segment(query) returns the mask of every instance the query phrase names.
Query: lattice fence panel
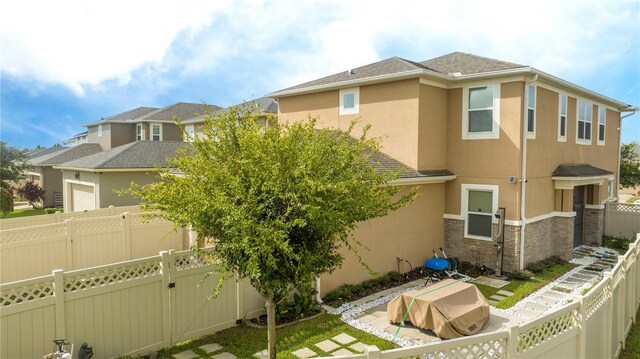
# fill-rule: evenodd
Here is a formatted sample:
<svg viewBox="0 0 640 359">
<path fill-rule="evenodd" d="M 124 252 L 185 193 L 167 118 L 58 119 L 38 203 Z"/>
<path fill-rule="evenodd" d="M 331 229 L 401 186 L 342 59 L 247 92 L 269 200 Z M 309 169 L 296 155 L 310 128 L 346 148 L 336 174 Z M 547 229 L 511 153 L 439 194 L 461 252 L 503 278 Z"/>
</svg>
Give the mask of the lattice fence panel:
<svg viewBox="0 0 640 359">
<path fill-rule="evenodd" d="M 592 316 L 606 301 L 611 295 L 609 284 L 605 285 L 596 292 L 594 292 L 591 296 L 586 299 L 586 314 L 587 318 Z"/>
<path fill-rule="evenodd" d="M 36 226 L 18 229 L 8 230 L 0 232 L 0 244 L 3 245 L 18 243 L 35 242 L 33 241 L 45 240 L 53 238 L 58 238 L 66 236 L 65 224 L 52 224 L 48 225 Z"/>
<path fill-rule="evenodd" d="M 160 217 L 150 214 L 136 213 L 130 215 L 131 223 L 133 225 L 157 224 L 168 224 L 173 225 L 173 224 Z"/>
<path fill-rule="evenodd" d="M 7 307 L 24 303 L 32 302 L 37 300 L 54 297 L 55 293 L 53 282 L 51 279 L 40 282 L 23 286 L 0 291 L 0 307 Z"/>
<path fill-rule="evenodd" d="M 577 318 L 578 314 L 576 310 L 572 310 L 565 313 L 527 331 L 520 333 L 518 337 L 518 352 L 522 352 L 539 345 L 569 330 L 577 325 Z"/>
<path fill-rule="evenodd" d="M 176 254 L 174 257 L 174 267 L 176 271 L 180 271 L 207 266 L 213 264 L 212 260 L 205 251 L 196 253 L 190 251 L 184 253 Z"/>
<path fill-rule="evenodd" d="M 121 283 L 133 280 L 160 275 L 161 275 L 160 261 L 153 261 L 151 262 L 145 262 L 124 267 L 88 272 L 76 276 L 71 275 L 65 278 L 65 293 L 74 292 Z"/>
<path fill-rule="evenodd" d="M 404 359 L 422 358 L 427 359 L 438 359 L 442 358 L 453 359 L 475 359 L 496 358 L 494 359 L 506 358 L 507 344 L 506 339 L 498 339 L 489 341 L 462 346 L 446 350 L 429 352 L 422 354 L 418 356 L 402 357 Z"/>
<path fill-rule="evenodd" d="M 121 230 L 123 226 L 123 222 L 122 217 L 118 216 L 116 217 L 92 218 L 77 220 L 75 225 L 75 229 L 76 233 L 89 232 L 111 231 L 116 230 Z"/>
<path fill-rule="evenodd" d="M 618 204 L 614 204 L 614 210 L 617 211 L 623 212 L 640 213 L 640 205 L 635 204 L 623 203 L 616 203 Z"/>
</svg>

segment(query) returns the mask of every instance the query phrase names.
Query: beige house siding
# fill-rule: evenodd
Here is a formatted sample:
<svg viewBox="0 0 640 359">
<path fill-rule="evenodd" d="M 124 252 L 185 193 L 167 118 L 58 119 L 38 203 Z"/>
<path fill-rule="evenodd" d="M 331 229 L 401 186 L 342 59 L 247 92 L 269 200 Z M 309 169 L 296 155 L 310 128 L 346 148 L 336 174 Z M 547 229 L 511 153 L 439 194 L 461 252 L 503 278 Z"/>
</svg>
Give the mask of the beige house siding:
<svg viewBox="0 0 640 359">
<path fill-rule="evenodd" d="M 358 120 L 355 133 L 357 136 L 365 125 L 372 124 L 370 135 L 381 138 L 382 150 L 389 155 L 414 168 L 418 168 L 418 115 L 419 79 L 407 80 L 359 87 L 359 113 L 352 115 L 339 115 L 339 91 L 335 90 L 318 93 L 283 98 L 279 99 L 280 121 L 284 122 L 305 120 L 310 116 L 319 116 L 318 126 L 346 130 L 353 120 Z"/>
<path fill-rule="evenodd" d="M 115 123 L 110 125 L 110 148 L 118 147 L 119 146 L 133 142 L 136 140 L 136 136 L 135 129 L 136 129 L 135 124 Z M 109 149 L 104 147 L 102 148 Z"/>
<path fill-rule="evenodd" d="M 360 248 L 360 253 L 364 262 L 368 264 L 379 275 L 398 270 L 398 264 L 397 257 L 408 260 L 414 268 L 422 266 L 425 260 L 431 257 L 432 249 L 443 246 L 444 228 L 442 213 L 444 209 L 444 184 L 420 185 L 420 194 L 413 203 L 381 218 L 377 218 L 360 224 L 352 236 L 371 250 Z M 345 260 L 343 266 L 331 274 L 321 276 L 321 296 L 345 284 L 359 283 L 372 277 L 367 270 L 363 268 L 353 254 L 344 249 Z M 405 272 L 410 270 L 410 265 L 400 263 L 400 271 Z M 410 187 L 403 187 L 404 192 Z"/>
<path fill-rule="evenodd" d="M 96 143 L 100 144 L 103 149 L 106 150 L 112 148 L 111 143 L 110 136 L 111 138 L 111 134 L 110 124 L 107 123 L 102 125 L 102 136 L 98 136 L 98 129 L 99 125 L 87 127 L 88 135 L 88 143 Z"/>
<path fill-rule="evenodd" d="M 105 208 L 112 205 L 115 206 L 124 206 L 133 205 L 141 203 L 141 200 L 128 194 L 120 196 L 113 191 L 129 188 L 132 182 L 142 185 L 148 184 L 157 181 L 154 174 L 151 172 L 106 172 L 100 174 L 100 207 Z"/>
<path fill-rule="evenodd" d="M 448 90 L 428 85 L 420 84 L 419 89 L 418 146 L 418 154 L 417 169 L 422 170 L 445 169 L 447 165 L 446 149 L 447 145 L 447 114 Z"/>
<path fill-rule="evenodd" d="M 176 124 L 170 123 L 163 123 L 162 126 L 162 140 L 165 141 L 183 141 L 183 135 L 181 130 Z"/>
</svg>

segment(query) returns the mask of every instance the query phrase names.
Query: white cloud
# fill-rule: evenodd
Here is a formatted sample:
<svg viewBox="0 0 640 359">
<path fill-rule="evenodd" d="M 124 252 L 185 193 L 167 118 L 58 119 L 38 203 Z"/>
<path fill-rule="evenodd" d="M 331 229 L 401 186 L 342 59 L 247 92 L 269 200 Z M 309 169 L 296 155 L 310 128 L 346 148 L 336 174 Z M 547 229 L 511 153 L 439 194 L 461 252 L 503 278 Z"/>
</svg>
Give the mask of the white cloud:
<svg viewBox="0 0 640 359">
<path fill-rule="evenodd" d="M 192 76 L 203 72 L 227 74 L 235 70 L 235 61 L 258 60 L 272 67 L 251 69 L 257 73 L 269 71 L 271 90 L 320 77 L 395 55 L 418 61 L 454 51 L 464 51 L 529 65 L 560 76 L 570 76 L 570 80 L 617 63 L 629 47 L 638 46 L 637 23 L 640 7 L 633 1 L 538 1 L 531 3 L 511 1 L 420 1 L 383 3 L 368 1 L 236 1 L 221 3 L 217 1 L 166 2 L 160 1 L 93 2 L 79 1 L 47 1 L 37 4 L 21 1 L 11 2 L 8 11 L 2 11 L 3 55 L 2 70 L 15 75 L 62 83 L 80 93 L 86 85 L 97 86 L 106 79 L 117 78 L 116 85 L 131 82 L 132 71 L 143 68 L 146 76 Z"/>
</svg>

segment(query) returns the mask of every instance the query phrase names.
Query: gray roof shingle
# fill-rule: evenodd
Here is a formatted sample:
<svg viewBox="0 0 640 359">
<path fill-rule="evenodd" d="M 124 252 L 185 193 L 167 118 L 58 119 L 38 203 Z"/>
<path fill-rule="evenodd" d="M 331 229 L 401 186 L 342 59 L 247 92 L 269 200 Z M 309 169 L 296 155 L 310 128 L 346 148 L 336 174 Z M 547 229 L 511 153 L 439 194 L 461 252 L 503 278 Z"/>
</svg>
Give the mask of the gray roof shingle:
<svg viewBox="0 0 640 359">
<path fill-rule="evenodd" d="M 208 111 L 215 111 L 220 109 L 219 106 L 194 103 L 179 102 L 156 110 L 139 117 L 133 122 L 173 122 L 175 117 L 181 120 L 190 119 L 204 114 Z"/>
<path fill-rule="evenodd" d="M 72 147 L 63 149 L 63 150 L 36 157 L 28 160 L 27 163 L 38 166 L 55 165 L 74 160 L 94 154 L 103 151 L 102 147 L 96 143 L 85 143 Z"/>
<path fill-rule="evenodd" d="M 84 125 L 86 127 L 95 126 L 100 124 L 111 123 L 116 123 L 129 122 L 158 109 L 154 107 L 139 107 L 134 109 L 106 117 L 101 119 Z"/>
<path fill-rule="evenodd" d="M 230 106 L 254 106 L 263 113 L 278 114 L 278 104 L 273 98 L 265 97 L 260 98 L 243 102 L 237 105 Z M 183 121 L 183 124 L 189 124 L 200 123 L 204 122 L 205 114 L 186 119 Z M 225 109 L 215 106 L 215 108 L 211 108 L 210 111 L 215 112 Z"/>
<path fill-rule="evenodd" d="M 586 164 L 561 164 L 553 171 L 552 177 L 591 177 L 604 176 L 614 174 L 612 172 Z"/>
<path fill-rule="evenodd" d="M 429 177 L 450 176 L 455 174 L 445 169 L 441 170 L 430 170 L 418 171 L 404 164 L 390 156 L 380 151 L 370 156 L 369 161 L 374 167 L 378 173 L 394 171 L 401 171 L 400 178 L 424 178 Z"/>
<path fill-rule="evenodd" d="M 489 72 L 512 69 L 525 67 L 527 66 L 508 62 L 470 54 L 461 52 L 456 52 L 420 62 L 424 66 L 438 72 L 445 74 L 453 73 L 470 74 Z"/>
<path fill-rule="evenodd" d="M 132 169 L 136 168 L 147 169 L 153 168 L 157 166 L 162 167 L 168 167 L 167 157 L 175 156 L 177 151 L 182 148 L 189 146 L 189 143 L 180 141 L 136 141 L 79 159 L 63 163 L 56 167 L 65 168 L 78 168 L 98 170 L 101 169 Z"/>
<path fill-rule="evenodd" d="M 26 154 L 28 160 L 29 159 L 34 159 L 34 158 L 43 156 L 47 155 L 63 150 L 70 148 L 68 147 L 63 147 L 57 146 L 59 147 L 52 147 L 41 149 L 31 151 Z"/>
</svg>

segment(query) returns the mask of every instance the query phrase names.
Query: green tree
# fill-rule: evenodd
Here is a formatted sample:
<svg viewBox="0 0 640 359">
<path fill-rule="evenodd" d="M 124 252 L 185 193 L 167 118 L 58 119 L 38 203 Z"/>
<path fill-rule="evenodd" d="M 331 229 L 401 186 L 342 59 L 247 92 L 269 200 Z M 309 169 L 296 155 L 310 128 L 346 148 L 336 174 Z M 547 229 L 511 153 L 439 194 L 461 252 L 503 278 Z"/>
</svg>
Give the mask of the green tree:
<svg viewBox="0 0 640 359">
<path fill-rule="evenodd" d="M 24 171 L 27 167 L 24 163 L 26 158 L 25 151 L 9 146 L 4 142 L 0 140 L 0 184 L 1 188 L 6 190 L 11 188 L 10 182 L 17 182 L 24 177 Z"/>
<path fill-rule="evenodd" d="M 628 143 L 622 144 L 620 157 L 620 188 L 634 188 L 640 186 L 640 157 L 638 153 L 640 149 L 640 143 L 633 141 Z"/>
<path fill-rule="evenodd" d="M 312 119 L 291 125 L 268 121 L 269 127 L 259 126 L 257 113 L 241 108 L 233 108 L 215 117 L 207 116 L 203 130 L 204 136 L 194 139 L 193 144 L 169 161 L 175 168 L 171 171 L 158 171 L 161 181 L 140 187 L 133 184 L 129 192 L 145 200 L 145 210 L 160 210 L 160 216 L 180 226 L 190 226 L 202 236 L 215 239 L 215 250 L 209 253 L 219 265 L 215 272 L 221 279 L 213 295 L 219 290 L 225 273 L 236 273 L 242 278 L 248 278 L 251 284 L 265 299 L 268 321 L 268 346 L 270 358 L 275 358 L 275 307 L 294 288 L 309 285 L 312 279 L 339 267 L 344 259 L 338 250 L 342 245 L 357 254 L 362 245 L 350 237 L 357 223 L 381 216 L 411 202 L 416 195 L 416 189 L 401 195 L 398 188 L 388 184 L 400 174 L 395 172 L 377 173 L 369 160 L 379 149 L 378 141 L 367 137 L 367 128 L 359 138 L 351 138 L 353 125 L 345 132 L 315 129 L 316 121 Z"/>
</svg>

